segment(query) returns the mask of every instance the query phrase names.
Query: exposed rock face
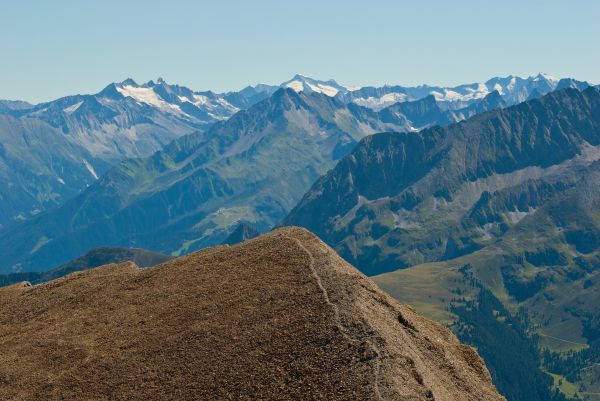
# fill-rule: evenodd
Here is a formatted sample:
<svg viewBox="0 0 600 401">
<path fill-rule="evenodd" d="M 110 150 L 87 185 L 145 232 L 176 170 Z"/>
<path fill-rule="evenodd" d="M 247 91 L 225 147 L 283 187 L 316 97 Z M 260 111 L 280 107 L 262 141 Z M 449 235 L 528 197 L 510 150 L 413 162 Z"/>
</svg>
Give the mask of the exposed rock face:
<svg viewBox="0 0 600 401">
<path fill-rule="evenodd" d="M 285 228 L 232 247 L 215 247 L 148 269 L 140 269 L 132 263 L 105 266 L 36 286 L 16 285 L 0 289 L 0 398 L 29 400 L 50 399 L 175 399 L 180 400 L 221 399 L 430 400 L 500 400 L 484 364 L 474 350 L 459 343 L 454 335 L 439 325 L 417 315 L 412 308 L 398 304 L 312 234 L 301 228 Z"/>
</svg>

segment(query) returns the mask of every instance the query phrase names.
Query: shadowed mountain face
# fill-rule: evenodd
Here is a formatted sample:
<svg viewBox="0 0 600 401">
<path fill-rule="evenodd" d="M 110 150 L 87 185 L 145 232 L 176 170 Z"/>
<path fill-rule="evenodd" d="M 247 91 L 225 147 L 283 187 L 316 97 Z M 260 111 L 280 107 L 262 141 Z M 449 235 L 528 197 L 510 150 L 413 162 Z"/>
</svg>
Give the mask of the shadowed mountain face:
<svg viewBox="0 0 600 401">
<path fill-rule="evenodd" d="M 206 133 L 199 132 L 180 138 L 149 158 L 131 160 L 124 162 L 66 205 L 0 235 L 0 243 L 20 243 L 5 261 L 0 263 L 0 271 L 42 269 L 50 263 L 59 264 L 90 248 L 113 244 L 130 247 L 140 246 L 176 254 L 221 243 L 238 222 L 247 221 L 260 231 L 268 230 L 291 209 L 315 180 L 349 152 L 360 139 L 373 133 L 389 130 L 415 131 L 433 125 L 446 125 L 485 109 L 504 106 L 492 94 L 472 106 L 456 111 L 443 110 L 433 97 L 395 105 L 377 112 L 354 104 L 347 105 L 334 98 L 318 93 L 297 93 L 291 89 L 281 89 L 265 100 L 237 114 L 228 121 L 218 123 Z"/>
<path fill-rule="evenodd" d="M 222 243 L 224 245 L 232 245 L 237 244 L 256 237 L 260 235 L 260 232 L 250 225 L 246 223 L 240 223 Z"/>
<path fill-rule="evenodd" d="M 473 349 L 463 345 L 448 330 L 414 313 L 411 308 L 398 304 L 308 231 L 288 227 L 233 247 L 217 247 L 179 258 L 154 268 L 140 269 L 130 263 L 100 267 L 37 286 L 17 285 L 0 289 L 0 399 L 82 399 L 175 400 L 244 398 L 283 400 L 316 399 L 492 401 L 504 399 L 496 393 L 486 367 Z"/>
<path fill-rule="evenodd" d="M 383 123 L 376 112 L 354 105 L 350 107 L 326 95 L 297 93 L 288 89 L 279 91 L 269 98 L 237 114 L 226 122 L 218 123 L 206 133 L 196 133 L 175 141 L 149 158 L 126 161 L 105 175 L 80 195 L 69 201 L 63 206 L 0 234 L 0 248 L 14 250 L 1 262 L 0 271 L 26 271 L 42 269 L 49 265 L 63 263 L 88 249 L 109 244 L 131 247 L 141 247 L 179 254 L 203 247 L 221 243 L 239 221 L 247 221 L 262 231 L 269 229 L 288 212 L 315 180 L 349 152 L 360 139 L 375 132 L 392 129 L 403 129 L 408 125 L 403 117 Z"/>
<path fill-rule="evenodd" d="M 167 261 L 171 259 L 169 256 L 141 249 L 110 247 L 104 247 L 91 250 L 84 255 L 68 263 L 42 273 L 33 272 L 27 273 L 16 273 L 5 275 L 0 275 L 0 286 L 4 286 L 13 284 L 24 281 L 36 284 L 44 282 L 61 277 L 73 272 L 85 270 L 107 264 L 116 263 L 121 263 L 130 261 L 141 267 L 150 267 Z"/>
</svg>

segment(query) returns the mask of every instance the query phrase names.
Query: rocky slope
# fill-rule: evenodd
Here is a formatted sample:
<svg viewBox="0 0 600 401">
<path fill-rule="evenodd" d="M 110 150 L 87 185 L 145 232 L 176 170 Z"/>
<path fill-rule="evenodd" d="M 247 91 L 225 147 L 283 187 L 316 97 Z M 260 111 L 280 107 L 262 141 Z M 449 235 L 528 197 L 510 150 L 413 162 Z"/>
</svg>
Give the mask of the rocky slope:
<svg viewBox="0 0 600 401">
<path fill-rule="evenodd" d="M 302 229 L 286 228 L 236 246 L 207 249 L 150 269 L 139 269 L 134 264 L 108 265 L 34 287 L 22 284 L 0 289 L 0 399 L 91 399 L 168 400 L 227 399 L 428 400 L 449 401 L 502 400 L 495 390 L 486 367 L 473 349 L 459 343 L 448 330 L 414 313 L 411 308 L 398 304 L 311 234 Z"/>
</svg>

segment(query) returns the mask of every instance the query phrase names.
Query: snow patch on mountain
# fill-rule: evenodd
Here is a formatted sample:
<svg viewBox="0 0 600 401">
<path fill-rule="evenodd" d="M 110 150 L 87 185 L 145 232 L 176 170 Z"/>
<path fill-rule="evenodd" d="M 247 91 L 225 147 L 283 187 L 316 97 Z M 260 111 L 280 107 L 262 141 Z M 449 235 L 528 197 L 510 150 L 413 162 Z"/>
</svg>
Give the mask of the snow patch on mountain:
<svg viewBox="0 0 600 401">
<path fill-rule="evenodd" d="M 83 103 L 83 101 L 78 102 L 68 107 L 63 109 L 64 112 L 68 114 L 72 113 L 78 109 Z"/>
<path fill-rule="evenodd" d="M 169 111 L 179 113 L 181 113 L 181 109 L 178 105 L 166 102 L 151 88 L 145 87 L 141 87 L 130 85 L 116 86 L 117 91 L 126 96 L 130 97 L 141 103 L 144 103 L 158 108 L 164 111 Z"/>
<path fill-rule="evenodd" d="M 375 97 L 371 96 L 364 98 L 356 98 L 353 102 L 358 105 L 371 108 L 377 110 L 381 109 L 396 103 L 400 102 L 404 102 L 408 100 L 407 95 L 403 93 L 390 93 L 384 95 L 380 97 Z"/>
<path fill-rule="evenodd" d="M 92 176 L 96 179 L 100 178 L 98 176 L 98 175 L 94 169 L 91 165 L 87 160 L 83 159 L 83 162 L 85 166 Z"/>
<path fill-rule="evenodd" d="M 545 80 L 549 82 L 554 85 L 559 84 L 557 83 L 561 80 L 558 78 L 553 76 L 542 72 L 543 73 L 537 74 L 539 75 L 534 78 L 534 81 Z"/>
<path fill-rule="evenodd" d="M 285 86 L 292 89 L 297 92 L 305 91 L 304 90 L 304 86 L 302 82 L 297 80 L 294 81 L 286 83 Z"/>
<path fill-rule="evenodd" d="M 339 90 L 331 86 L 320 84 L 320 83 L 315 85 L 308 83 L 307 84 L 311 90 L 318 93 L 322 93 L 328 96 L 332 97 L 336 95 L 339 91 Z"/>
<path fill-rule="evenodd" d="M 331 97 L 336 96 L 339 92 L 345 93 L 349 92 L 349 89 L 339 84 L 333 80 L 325 81 L 321 81 L 297 74 L 292 79 L 281 84 L 280 87 L 286 88 L 290 88 L 297 92 L 312 92 L 321 93 Z"/>
</svg>

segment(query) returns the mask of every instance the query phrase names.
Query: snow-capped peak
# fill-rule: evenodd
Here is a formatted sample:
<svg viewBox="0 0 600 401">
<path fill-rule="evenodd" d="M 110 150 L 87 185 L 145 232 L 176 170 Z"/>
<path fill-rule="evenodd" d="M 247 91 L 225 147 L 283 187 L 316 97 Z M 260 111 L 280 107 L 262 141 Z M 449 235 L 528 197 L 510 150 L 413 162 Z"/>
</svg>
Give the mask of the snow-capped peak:
<svg viewBox="0 0 600 401">
<path fill-rule="evenodd" d="M 554 85 L 558 84 L 558 83 L 560 79 L 551 75 L 541 72 L 534 78 L 534 81 L 545 80 L 549 82 Z"/>
<path fill-rule="evenodd" d="M 320 81 L 298 74 L 296 74 L 292 79 L 281 84 L 280 86 L 290 88 L 297 92 L 312 92 L 321 93 L 332 97 L 336 95 L 340 92 L 344 93 L 349 92 L 347 88 L 339 84 L 332 79 L 327 81 Z"/>
<path fill-rule="evenodd" d="M 199 118 L 203 121 L 206 119 L 222 120 L 228 118 L 233 114 L 239 110 L 239 108 L 230 103 L 223 95 L 218 95 L 211 92 L 195 92 L 188 88 L 177 85 L 169 85 L 164 79 L 159 77 L 156 81 L 151 80 L 139 86 L 133 79 L 128 79 L 122 82 L 113 85 L 115 91 L 123 96 L 132 98 L 139 103 L 149 105 L 171 114 L 188 119 L 194 119 Z M 199 110 L 190 109 L 191 105 L 195 106 Z"/>
<path fill-rule="evenodd" d="M 128 78 L 123 81 L 115 85 L 120 86 L 139 86 L 132 78 Z"/>
<path fill-rule="evenodd" d="M 125 97 L 129 96 L 139 102 L 151 105 L 160 108 L 164 108 L 169 106 L 164 100 L 160 98 L 152 88 L 148 87 L 141 87 L 136 85 L 128 84 L 121 84 L 116 87 L 117 91 L 121 93 Z"/>
</svg>

